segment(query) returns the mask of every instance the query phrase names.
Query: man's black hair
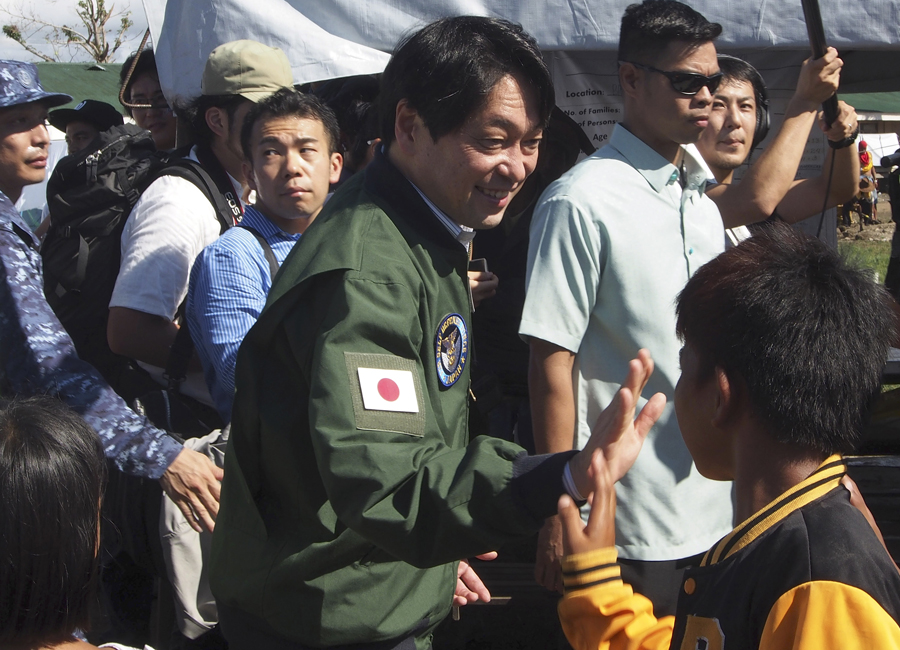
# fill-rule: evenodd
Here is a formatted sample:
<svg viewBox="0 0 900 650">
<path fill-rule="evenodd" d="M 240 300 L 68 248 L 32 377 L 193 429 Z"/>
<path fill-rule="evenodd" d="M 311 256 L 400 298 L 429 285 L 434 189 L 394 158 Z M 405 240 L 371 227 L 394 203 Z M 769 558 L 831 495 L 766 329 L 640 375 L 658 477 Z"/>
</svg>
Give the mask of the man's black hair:
<svg viewBox="0 0 900 650">
<path fill-rule="evenodd" d="M 731 381 L 744 380 L 753 412 L 777 440 L 827 454 L 852 451 L 859 443 L 870 406 L 880 391 L 881 375 L 889 344 L 895 337 L 895 321 L 887 292 L 873 282 L 869 271 L 850 268 L 835 251 L 822 242 L 777 222 L 698 269 L 677 299 L 677 332 L 698 356 L 702 375 L 711 376 L 715 367 L 722 368 Z"/>
<path fill-rule="evenodd" d="M 314 95 L 299 92 L 290 88 L 283 88 L 267 98 L 254 105 L 244 120 L 241 131 L 241 147 L 245 159 L 252 164 L 252 156 L 253 148 L 251 140 L 254 125 L 262 118 L 294 117 L 319 121 L 322 125 L 328 141 L 329 155 L 339 151 L 340 130 L 337 119 L 333 111 Z"/>
<path fill-rule="evenodd" d="M 125 85 L 124 99 L 131 102 L 131 88 L 136 80 L 141 76 L 149 72 L 158 79 L 158 72 L 156 67 L 154 50 L 146 47 L 143 51 L 132 53 L 121 67 L 120 74 L 120 88 Z M 135 58 L 139 59 L 129 79 L 127 76 L 131 66 Z M 132 108 L 123 105 L 129 116 L 132 116 Z M 129 80 L 126 86 L 126 78 Z"/>
<path fill-rule="evenodd" d="M 713 41 L 721 34 L 722 28 L 720 24 L 711 22 L 695 10 L 684 4 L 675 0 L 646 0 L 642 3 L 629 5 L 626 9 L 621 22 L 618 56 L 618 61 L 641 63 L 647 65 L 655 64 L 667 46 L 674 41 L 696 46 Z"/>
<path fill-rule="evenodd" d="M 69 640 L 76 629 L 88 630 L 97 570 L 100 506 L 107 470 L 102 444 L 97 434 L 84 420 L 58 400 L 47 397 L 15 400 L 0 409 L 0 587 L 0 647 L 42 647 Z"/>
<path fill-rule="evenodd" d="M 397 104 L 404 99 L 418 113 L 435 141 L 459 128 L 475 112 L 483 106 L 495 85 L 506 75 L 517 75 L 532 86 L 538 98 L 540 123 L 546 125 L 555 100 L 551 76 L 535 40 L 518 25 L 504 20 L 484 17 L 465 16 L 441 19 L 428 25 L 400 43 L 383 73 L 379 107 L 381 135 L 386 146 L 394 140 L 395 115 Z"/>
<path fill-rule="evenodd" d="M 755 67 L 742 59 L 727 54 L 717 54 L 719 68 L 723 75 L 722 83 L 745 82 L 750 83 L 753 89 L 756 106 L 756 127 L 751 148 L 756 148 L 762 141 L 768 133 L 770 120 L 768 110 L 769 104 L 767 88 L 761 75 Z"/>
<path fill-rule="evenodd" d="M 350 172 L 359 171 L 359 166 L 365 159 L 371 141 L 378 137 L 379 132 L 377 103 L 380 86 L 378 75 L 359 75 L 350 77 L 332 80 L 323 84 L 315 90 L 314 94 L 321 99 L 335 112 L 340 128 L 341 151 L 344 155 L 344 169 Z"/>
<path fill-rule="evenodd" d="M 190 127 L 189 142 L 207 147 L 211 145 L 215 134 L 210 128 L 206 120 L 206 112 L 211 108 L 219 108 L 225 111 L 229 121 L 230 128 L 234 128 L 234 118 L 237 110 L 243 103 L 251 101 L 239 95 L 202 95 L 193 99 L 187 106 L 179 111 L 184 115 Z"/>
</svg>

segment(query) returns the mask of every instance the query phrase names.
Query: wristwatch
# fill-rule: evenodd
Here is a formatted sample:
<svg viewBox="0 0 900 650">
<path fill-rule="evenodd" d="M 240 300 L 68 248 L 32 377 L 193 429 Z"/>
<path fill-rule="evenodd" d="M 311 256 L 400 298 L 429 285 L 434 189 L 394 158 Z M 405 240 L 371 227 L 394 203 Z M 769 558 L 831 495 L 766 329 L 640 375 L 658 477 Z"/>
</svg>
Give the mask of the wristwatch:
<svg viewBox="0 0 900 650">
<path fill-rule="evenodd" d="M 854 144 L 860 133 L 860 128 L 858 124 L 857 127 L 853 134 L 847 138 L 843 139 L 844 140 L 835 141 L 828 139 L 828 143 L 831 148 L 836 150 L 848 147 Z"/>
</svg>

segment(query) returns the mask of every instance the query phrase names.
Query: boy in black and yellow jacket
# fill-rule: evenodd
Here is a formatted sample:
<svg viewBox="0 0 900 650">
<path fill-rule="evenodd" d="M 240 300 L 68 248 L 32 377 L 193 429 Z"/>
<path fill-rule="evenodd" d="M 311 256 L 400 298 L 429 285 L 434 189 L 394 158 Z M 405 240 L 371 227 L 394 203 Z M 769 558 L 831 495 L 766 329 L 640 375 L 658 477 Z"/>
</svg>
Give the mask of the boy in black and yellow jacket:
<svg viewBox="0 0 900 650">
<path fill-rule="evenodd" d="M 637 648 L 701 649 L 780 648 L 809 649 L 900 648 L 900 573 L 841 483 L 846 469 L 840 453 L 852 450 L 858 442 L 867 409 L 879 391 L 880 373 L 894 328 L 885 293 L 860 272 L 847 268 L 832 249 L 787 227 L 776 227 L 748 240 L 699 269 L 678 298 L 678 331 L 684 342 L 681 355 L 682 375 L 675 392 L 675 408 L 684 438 L 700 472 L 712 479 L 734 480 L 737 527 L 708 551 L 699 567 L 685 572 L 675 617 L 655 618 L 650 603 L 621 581 L 615 547 L 615 481 L 627 471 L 640 448 L 636 440 L 613 440 L 593 459 L 595 489 L 590 521 L 585 528 L 570 497 L 560 498 L 567 553 L 563 568 L 567 592 L 559 607 L 563 626 L 574 649 Z"/>
</svg>

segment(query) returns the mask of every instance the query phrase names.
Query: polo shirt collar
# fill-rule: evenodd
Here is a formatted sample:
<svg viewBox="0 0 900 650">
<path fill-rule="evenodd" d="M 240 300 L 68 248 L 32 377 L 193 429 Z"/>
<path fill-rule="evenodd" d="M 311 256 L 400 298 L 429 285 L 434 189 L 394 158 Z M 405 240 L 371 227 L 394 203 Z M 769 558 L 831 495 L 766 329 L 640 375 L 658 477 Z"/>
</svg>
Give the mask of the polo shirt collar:
<svg viewBox="0 0 900 650">
<path fill-rule="evenodd" d="M 608 144 L 616 149 L 647 181 L 656 192 L 660 193 L 668 186 L 679 181 L 680 169 L 671 163 L 620 124 L 616 124 Z M 692 189 L 700 192 L 704 191 L 707 178 L 705 168 L 701 161 L 699 152 L 694 145 L 682 145 L 684 152 L 683 160 L 686 182 L 686 189 Z"/>
</svg>

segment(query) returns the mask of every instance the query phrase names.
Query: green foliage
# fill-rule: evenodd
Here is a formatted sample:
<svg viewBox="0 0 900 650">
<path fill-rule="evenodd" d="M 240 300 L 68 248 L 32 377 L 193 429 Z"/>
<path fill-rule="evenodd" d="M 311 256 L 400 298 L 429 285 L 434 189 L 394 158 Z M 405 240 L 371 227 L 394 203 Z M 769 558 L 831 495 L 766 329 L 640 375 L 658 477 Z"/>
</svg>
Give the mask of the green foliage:
<svg viewBox="0 0 900 650">
<path fill-rule="evenodd" d="M 15 25 L 4 25 L 2 29 L 4 34 L 8 37 L 16 41 L 21 43 L 23 39 L 22 33 L 19 28 Z"/>
</svg>

